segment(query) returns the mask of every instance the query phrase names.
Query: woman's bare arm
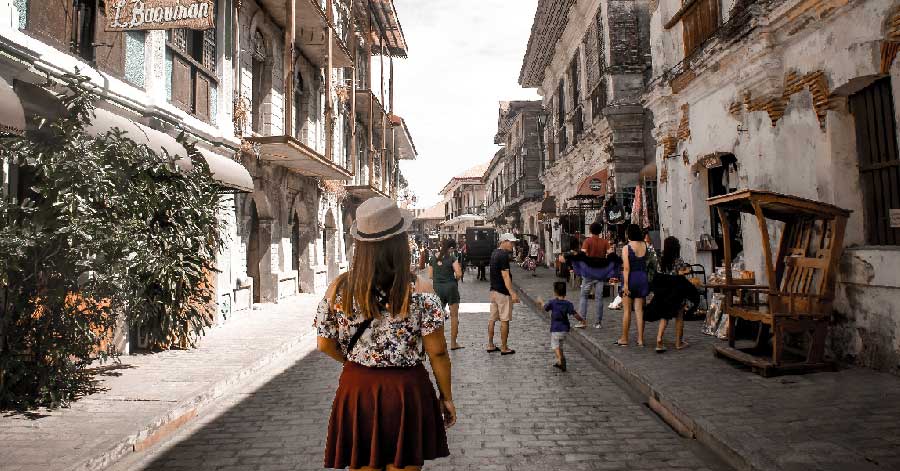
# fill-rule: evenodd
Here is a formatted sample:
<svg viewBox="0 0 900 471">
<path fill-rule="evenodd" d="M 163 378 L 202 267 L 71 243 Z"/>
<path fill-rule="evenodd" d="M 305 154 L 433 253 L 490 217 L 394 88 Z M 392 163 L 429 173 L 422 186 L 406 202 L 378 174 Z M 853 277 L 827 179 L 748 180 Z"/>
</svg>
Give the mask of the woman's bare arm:
<svg viewBox="0 0 900 471">
<path fill-rule="evenodd" d="M 347 361 L 342 352 L 336 339 L 333 339 L 321 337 L 317 337 L 317 349 L 335 360 L 343 364 Z"/>
<path fill-rule="evenodd" d="M 454 261 L 453 265 L 452 266 L 454 270 L 454 275 L 457 280 L 461 279 L 463 275 L 460 263 L 458 261 Z"/>
<path fill-rule="evenodd" d="M 451 361 L 448 353 L 443 326 L 430 334 L 423 337 L 423 345 L 431 363 L 435 378 L 442 400 L 446 399 L 452 401 L 451 366 Z"/>
<path fill-rule="evenodd" d="M 626 246 L 622 248 L 623 270 L 623 281 L 622 279 L 623 287 L 623 293 L 627 295 L 629 292 L 628 283 L 630 271 L 630 262 L 628 254 L 629 247 L 626 243 Z"/>
</svg>

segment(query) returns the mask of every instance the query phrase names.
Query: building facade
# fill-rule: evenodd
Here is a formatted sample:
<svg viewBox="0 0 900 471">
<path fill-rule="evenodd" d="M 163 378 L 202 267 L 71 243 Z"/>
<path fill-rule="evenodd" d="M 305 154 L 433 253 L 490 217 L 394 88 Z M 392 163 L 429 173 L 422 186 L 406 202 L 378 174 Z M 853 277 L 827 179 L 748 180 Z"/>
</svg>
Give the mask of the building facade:
<svg viewBox="0 0 900 471">
<path fill-rule="evenodd" d="M 518 81 L 524 88 L 536 88 L 542 97 L 544 112 L 542 136 L 544 151 L 540 177 L 547 192 L 545 203 L 540 206 L 546 234 L 584 234 L 586 226 L 594 220 L 605 196 L 620 193 L 619 200 L 627 199 L 641 183 L 641 170 L 653 160 L 652 120 L 640 102 L 650 66 L 648 3 L 643 1 L 589 0 L 540 0 Z M 556 253 L 568 247 L 559 240 L 568 236 L 553 235 L 544 242 L 546 253 Z"/>
<path fill-rule="evenodd" d="M 697 240 L 707 234 L 722 243 L 722 227 L 711 215 L 705 199 L 743 188 L 774 191 L 833 204 L 853 211 L 845 236 L 845 252 L 839 266 L 838 287 L 830 339 L 831 352 L 838 358 L 900 374 L 900 259 L 900 189 L 896 99 L 900 90 L 900 65 L 894 60 L 900 39 L 898 2 L 879 0 L 862 2 L 777 0 L 773 1 L 702 0 L 695 2 L 663 0 L 650 2 L 653 76 L 645 101 L 653 113 L 662 232 L 680 238 L 685 256 L 711 269 L 721 263 L 721 253 L 698 250 Z M 758 283 L 766 283 L 762 242 L 752 219 L 736 217 L 728 223 L 748 269 L 756 272 Z"/>
<path fill-rule="evenodd" d="M 517 234 L 533 234 L 533 223 L 538 211 L 529 212 L 539 201 L 543 194 L 543 185 L 539 179 L 542 157 L 540 125 L 539 121 L 542 114 L 541 101 L 512 101 L 500 103 L 498 115 L 498 127 L 494 143 L 503 146 L 495 154 L 484 173 L 483 178 L 486 195 L 486 218 L 497 228 Z"/>
<path fill-rule="evenodd" d="M 464 236 L 466 228 L 478 225 L 484 225 L 485 201 L 485 189 L 482 179 L 488 164 L 481 164 L 468 169 L 450 179 L 440 192 L 443 198 L 444 219 L 441 225 L 441 235 L 445 238 L 452 238 L 460 242 Z"/>
<path fill-rule="evenodd" d="M 222 2 L 212 12 L 214 27 L 202 30 L 187 29 L 108 31 L 103 3 L 79 0 L 19 0 L 0 6 L 0 90 L 5 106 L 27 116 L 44 115 L 53 108 L 52 99 L 38 84 L 76 70 L 87 76 L 101 97 L 96 125 L 104 131 L 113 127 L 141 130 L 151 146 L 178 156 L 184 151 L 173 137 L 183 131 L 197 143 L 223 187 L 221 216 L 226 222 L 226 246 L 219 256 L 219 271 L 215 283 L 221 320 L 258 302 L 274 302 L 299 292 L 321 292 L 347 265 L 352 246 L 349 231 L 357 204 L 372 196 L 395 197 L 401 179 L 398 160 L 415 158 L 416 152 L 405 121 L 393 112 L 393 60 L 406 56 L 406 44 L 392 1 L 352 2 L 345 0 L 298 0 L 287 4 L 270 0 Z M 15 184 L 15 170 L 4 163 L 3 177 L 9 187 Z"/>
</svg>

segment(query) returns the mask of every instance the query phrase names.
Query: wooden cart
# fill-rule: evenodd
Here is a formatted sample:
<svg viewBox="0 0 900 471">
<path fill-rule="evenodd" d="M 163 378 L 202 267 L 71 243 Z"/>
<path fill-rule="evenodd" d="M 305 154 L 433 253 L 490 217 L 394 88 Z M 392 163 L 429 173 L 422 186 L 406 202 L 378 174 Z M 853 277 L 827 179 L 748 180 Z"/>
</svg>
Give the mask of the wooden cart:
<svg viewBox="0 0 900 471">
<path fill-rule="evenodd" d="M 726 282 L 720 287 L 725 294 L 725 312 L 729 315 L 727 328 L 728 345 L 715 346 L 715 354 L 742 362 L 764 377 L 789 371 L 801 372 L 819 369 L 830 369 L 834 366 L 823 358 L 835 287 L 835 274 L 842 250 L 845 228 L 850 212 L 832 205 L 764 191 L 742 190 L 726 195 L 710 198 L 708 204 L 717 211 L 723 229 Z M 737 211 L 754 215 L 758 223 L 764 255 L 767 285 L 750 287 L 734 283 L 732 279 L 732 256 L 729 227 L 726 217 L 727 211 Z M 755 345 L 748 348 L 737 348 L 735 344 L 735 319 L 759 322 L 759 329 Z M 770 245 L 770 227 L 769 220 L 783 223 L 777 254 L 773 256 Z M 751 304 L 734 298 L 737 291 L 757 289 L 764 298 L 762 303 Z M 806 334 L 803 350 L 787 348 L 786 336 Z"/>
</svg>

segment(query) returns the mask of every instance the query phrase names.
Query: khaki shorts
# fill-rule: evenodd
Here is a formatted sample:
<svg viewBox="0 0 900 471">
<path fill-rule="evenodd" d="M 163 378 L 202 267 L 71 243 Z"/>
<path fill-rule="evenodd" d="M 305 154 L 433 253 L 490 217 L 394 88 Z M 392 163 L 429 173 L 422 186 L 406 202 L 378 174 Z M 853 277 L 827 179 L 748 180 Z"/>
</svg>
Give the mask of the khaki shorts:
<svg viewBox="0 0 900 471">
<path fill-rule="evenodd" d="M 510 296 L 504 295 L 495 291 L 490 291 L 490 320 L 495 321 L 499 320 L 505 322 L 509 322 L 512 318 L 513 304 Z"/>
</svg>

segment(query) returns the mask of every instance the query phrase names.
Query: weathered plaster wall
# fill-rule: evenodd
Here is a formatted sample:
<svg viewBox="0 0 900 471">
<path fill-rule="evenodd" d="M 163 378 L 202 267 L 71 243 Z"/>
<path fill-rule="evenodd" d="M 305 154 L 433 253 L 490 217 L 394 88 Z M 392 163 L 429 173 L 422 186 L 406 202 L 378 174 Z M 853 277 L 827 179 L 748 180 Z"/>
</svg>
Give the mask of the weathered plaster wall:
<svg viewBox="0 0 900 471">
<path fill-rule="evenodd" d="M 799 2 L 781 2 L 768 18 L 742 42 L 726 48 L 713 42 L 696 67 L 700 72 L 675 94 L 666 80 L 658 81 L 645 97 L 655 119 L 654 135 L 659 143 L 656 160 L 662 176 L 659 191 L 663 233 L 681 238 L 685 257 L 709 265 L 710 257 L 693 249 L 700 234 L 710 233 L 709 211 L 704 200 L 708 194 L 706 170 L 697 165 L 698 158 L 714 152 L 734 153 L 738 162 L 739 187 L 770 190 L 828 202 L 854 211 L 846 233 L 846 253 L 841 263 L 831 350 L 838 358 L 900 373 L 900 280 L 895 279 L 900 253 L 895 247 L 860 247 L 864 242 L 864 226 L 853 117 L 844 98 L 862 88 L 880 74 L 883 27 L 895 2 L 884 0 L 831 5 L 835 10 L 808 8 Z M 651 18 L 654 75 L 660 75 L 683 59 L 680 25 L 666 31 L 661 26 L 680 7 L 680 1 L 662 0 Z M 743 96 L 759 99 L 782 97 L 792 73 L 801 78 L 822 71 L 827 91 L 827 111 L 813 90 L 805 88 L 785 96 L 783 111 L 773 107 L 752 111 Z M 744 245 L 748 268 L 757 272 L 757 281 L 764 281 L 761 245 L 755 221 L 743 218 Z M 890 74 L 898 91 L 898 67 L 895 62 Z M 812 11 L 827 11 L 818 18 Z"/>
</svg>

